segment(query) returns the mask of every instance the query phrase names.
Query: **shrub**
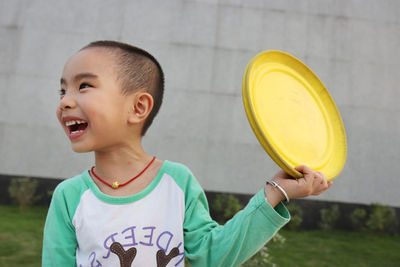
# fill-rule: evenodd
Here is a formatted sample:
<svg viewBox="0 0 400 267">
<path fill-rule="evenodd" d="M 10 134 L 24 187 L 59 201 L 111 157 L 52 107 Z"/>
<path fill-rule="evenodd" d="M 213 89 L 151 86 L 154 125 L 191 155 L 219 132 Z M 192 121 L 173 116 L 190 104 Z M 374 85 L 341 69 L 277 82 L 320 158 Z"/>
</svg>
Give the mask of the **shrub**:
<svg viewBox="0 0 400 267">
<path fill-rule="evenodd" d="M 275 243 L 276 243 L 281 247 L 283 246 L 286 240 L 285 237 L 284 237 L 278 233 L 276 233 L 272 238 L 270 241 L 270 242 Z"/>
<path fill-rule="evenodd" d="M 371 205 L 371 211 L 368 220 L 366 224 L 369 230 L 376 232 L 382 233 L 384 232 L 391 233 L 395 233 L 396 231 L 397 225 L 397 221 L 395 211 L 394 209 L 384 205 L 377 203 L 375 203 Z"/>
<path fill-rule="evenodd" d="M 187 267 L 191 267 L 191 266 L 187 257 L 184 258 L 185 266 Z"/>
<path fill-rule="evenodd" d="M 267 245 L 265 245 L 253 256 L 247 261 L 240 266 L 245 267 L 251 267 L 270 266 L 277 266 L 272 261 L 269 254 Z M 276 233 L 269 242 L 275 243 L 279 243 L 277 244 L 282 247 L 286 240 L 283 236 L 278 233 Z"/>
<path fill-rule="evenodd" d="M 245 267 L 250 267 L 269 266 L 273 266 L 273 264 L 271 261 L 267 246 L 263 246 L 257 253 L 244 263 L 240 266 Z"/>
<path fill-rule="evenodd" d="M 237 212 L 243 208 L 238 199 L 238 198 L 231 194 L 217 194 L 217 195 L 212 204 L 212 208 L 215 214 L 215 219 L 218 223 L 223 224 L 228 220 L 234 216 Z"/>
<path fill-rule="evenodd" d="M 19 207 L 21 211 L 27 206 L 29 206 L 33 204 L 38 198 L 39 197 L 35 197 L 35 193 L 38 185 L 37 181 L 33 180 L 32 181 L 30 177 L 26 177 L 22 178 L 15 178 L 11 180 L 9 188 L 8 187 L 9 194 L 11 198 Z"/>
<path fill-rule="evenodd" d="M 291 216 L 291 218 L 290 222 L 284 227 L 288 230 L 298 230 L 303 220 L 303 212 L 300 206 L 293 203 L 290 204 L 286 206 Z"/>
<path fill-rule="evenodd" d="M 361 208 L 357 208 L 351 213 L 350 218 L 353 228 L 353 229 L 361 231 L 365 230 L 366 228 L 367 211 L 365 209 Z"/>
<path fill-rule="evenodd" d="M 331 208 L 327 209 L 322 209 L 320 213 L 321 213 L 321 220 L 319 224 L 319 227 L 323 230 L 328 230 L 333 229 L 340 215 L 339 206 L 337 205 L 332 205 Z"/>
<path fill-rule="evenodd" d="M 254 255 L 248 260 L 240 266 L 243 267 L 251 267 L 270 266 L 277 266 L 271 260 L 267 245 L 265 245 Z M 286 242 L 285 238 L 278 233 L 277 232 L 269 242 L 276 243 L 280 246 L 282 246 Z M 189 267 L 191 266 L 187 258 L 185 256 L 185 266 Z"/>
</svg>

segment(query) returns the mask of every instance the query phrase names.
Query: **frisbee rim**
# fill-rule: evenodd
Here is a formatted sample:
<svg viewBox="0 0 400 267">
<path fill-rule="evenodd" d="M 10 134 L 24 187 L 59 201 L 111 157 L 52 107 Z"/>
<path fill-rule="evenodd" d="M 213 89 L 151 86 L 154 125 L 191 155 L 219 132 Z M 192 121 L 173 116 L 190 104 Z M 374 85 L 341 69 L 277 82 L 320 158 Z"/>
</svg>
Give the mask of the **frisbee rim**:
<svg viewBox="0 0 400 267">
<path fill-rule="evenodd" d="M 331 95 L 319 78 L 307 65 L 295 57 L 285 52 L 278 50 L 268 50 L 260 53 L 251 59 L 247 65 L 243 75 L 242 86 L 242 97 L 247 117 L 253 131 L 262 147 L 279 166 L 290 175 L 296 178 L 304 176 L 294 168 L 297 166 L 292 166 L 288 161 L 286 155 L 281 155 L 274 147 L 271 140 L 269 140 L 267 135 L 263 130 L 261 126 L 262 122 L 257 121 L 256 109 L 252 99 L 253 91 L 249 89 L 250 75 L 255 63 L 264 57 L 266 58 L 272 54 L 276 54 L 280 57 L 291 60 L 293 62 L 303 69 L 307 75 L 313 79 L 313 82 L 317 82 L 319 86 L 318 90 L 323 90 L 330 103 L 329 116 L 333 117 L 335 122 L 340 125 L 334 125 L 335 129 L 334 133 L 341 136 L 335 138 L 341 143 L 341 154 L 335 164 L 336 166 L 334 171 L 329 172 L 329 177 L 325 177 L 330 181 L 333 180 L 339 176 L 344 167 L 347 155 L 347 141 L 343 122 L 338 109 Z M 278 63 L 288 66 L 285 62 L 283 63 L 278 61 Z M 327 101 L 319 100 L 324 103 Z M 332 156 L 327 158 L 331 160 Z M 302 75 L 303 78 L 307 78 Z M 319 110 L 323 113 L 324 111 Z"/>
</svg>

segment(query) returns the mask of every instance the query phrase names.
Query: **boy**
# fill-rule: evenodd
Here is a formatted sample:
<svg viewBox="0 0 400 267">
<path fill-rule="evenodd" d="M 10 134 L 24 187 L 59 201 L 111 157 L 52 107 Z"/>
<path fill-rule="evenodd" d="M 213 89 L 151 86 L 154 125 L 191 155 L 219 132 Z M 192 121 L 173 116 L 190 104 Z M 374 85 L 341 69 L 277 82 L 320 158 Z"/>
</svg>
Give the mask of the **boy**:
<svg viewBox="0 0 400 267">
<path fill-rule="evenodd" d="M 205 195 L 198 182 L 187 168 L 180 164 L 156 159 L 145 153 L 140 140 L 149 127 L 161 104 L 163 92 L 163 72 L 157 61 L 147 52 L 123 43 L 108 41 L 99 41 L 89 44 L 69 59 L 64 68 L 61 80 L 60 100 L 57 116 L 71 143 L 74 152 L 95 152 L 95 167 L 61 183 L 55 190 L 48 214 L 44 231 L 42 266 L 183 266 L 185 255 L 193 266 L 237 266 L 253 255 L 260 248 L 289 220 L 290 216 L 281 201 L 285 199 L 317 195 L 325 191 L 330 185 L 322 174 L 303 166 L 297 168 L 305 177 L 295 181 L 282 171 L 276 174 L 272 180 L 252 198 L 246 208 L 223 226 L 211 220 Z"/>
</svg>

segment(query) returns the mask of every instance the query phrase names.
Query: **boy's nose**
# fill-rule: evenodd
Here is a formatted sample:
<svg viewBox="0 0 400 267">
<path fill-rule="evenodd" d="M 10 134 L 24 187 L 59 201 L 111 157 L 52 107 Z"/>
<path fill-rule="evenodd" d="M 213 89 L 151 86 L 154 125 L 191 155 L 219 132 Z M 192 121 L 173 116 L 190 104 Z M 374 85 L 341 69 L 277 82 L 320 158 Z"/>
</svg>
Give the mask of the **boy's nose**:
<svg viewBox="0 0 400 267">
<path fill-rule="evenodd" d="M 70 109 L 74 108 L 76 105 L 76 103 L 73 95 L 67 91 L 63 97 L 61 98 L 59 107 L 63 110 Z"/>
</svg>

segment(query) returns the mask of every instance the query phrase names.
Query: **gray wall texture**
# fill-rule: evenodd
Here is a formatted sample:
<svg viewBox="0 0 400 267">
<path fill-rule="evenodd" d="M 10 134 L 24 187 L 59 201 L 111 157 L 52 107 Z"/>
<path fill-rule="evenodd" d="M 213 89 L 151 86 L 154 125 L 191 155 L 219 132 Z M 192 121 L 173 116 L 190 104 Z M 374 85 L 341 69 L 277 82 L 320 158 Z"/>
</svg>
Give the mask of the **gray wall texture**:
<svg viewBox="0 0 400 267">
<path fill-rule="evenodd" d="M 166 92 L 163 108 L 143 142 L 146 150 L 160 158 L 183 162 L 191 168 L 205 189 L 226 192 L 254 193 L 263 187 L 264 181 L 279 169 L 259 145 L 247 121 L 241 98 L 241 80 L 246 65 L 250 59 L 263 50 L 278 49 L 291 53 L 309 65 L 325 84 L 336 102 L 344 121 L 348 140 L 348 159 L 344 170 L 331 189 L 315 199 L 359 203 L 378 202 L 400 207 L 400 152 L 400 106 L 400 1 L 392 0 L 264 0 L 192 0 L 145 0 L 141 1 L 115 0 L 54 1 L 48 0 L 0 0 L 0 174 L 22 175 L 63 178 L 70 177 L 90 167 L 93 162 L 91 154 L 74 154 L 55 117 L 55 111 L 58 101 L 59 80 L 64 63 L 76 51 L 91 41 L 101 39 L 121 40 L 146 49 L 158 58 L 166 72 Z"/>
</svg>

